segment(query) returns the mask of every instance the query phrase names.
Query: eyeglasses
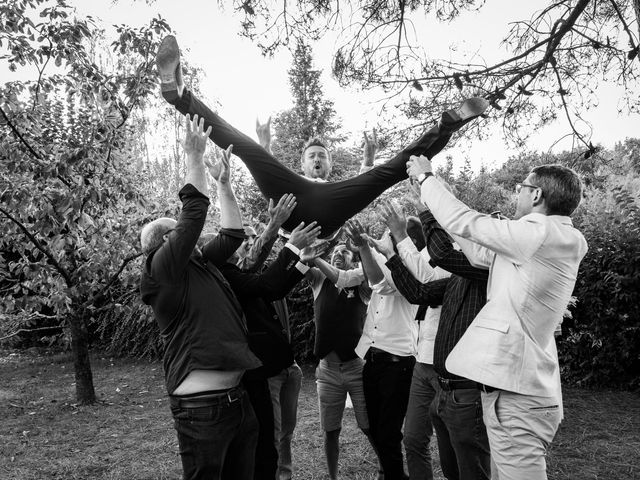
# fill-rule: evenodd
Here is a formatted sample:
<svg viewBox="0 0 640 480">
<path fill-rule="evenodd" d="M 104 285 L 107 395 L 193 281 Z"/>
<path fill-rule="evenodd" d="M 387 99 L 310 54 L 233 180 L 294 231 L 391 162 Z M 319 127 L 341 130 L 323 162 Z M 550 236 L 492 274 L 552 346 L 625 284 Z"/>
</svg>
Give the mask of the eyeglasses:
<svg viewBox="0 0 640 480">
<path fill-rule="evenodd" d="M 521 189 L 524 187 L 536 189 L 541 187 L 535 185 L 523 183 L 517 183 L 515 188 L 516 192 L 516 193 L 520 193 Z"/>
</svg>

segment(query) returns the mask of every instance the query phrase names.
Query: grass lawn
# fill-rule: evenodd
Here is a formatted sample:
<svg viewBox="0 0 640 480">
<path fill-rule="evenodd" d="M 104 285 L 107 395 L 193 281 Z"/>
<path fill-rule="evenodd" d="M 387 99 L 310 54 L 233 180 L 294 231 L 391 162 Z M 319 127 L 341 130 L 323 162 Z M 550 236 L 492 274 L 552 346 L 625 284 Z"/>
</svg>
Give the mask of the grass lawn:
<svg viewBox="0 0 640 480">
<path fill-rule="evenodd" d="M 92 406 L 75 405 L 72 364 L 66 355 L 41 355 L 25 352 L 0 352 L 0 480 L 81 479 L 180 479 L 181 471 L 176 439 L 166 398 L 161 363 L 93 357 L 94 382 L 100 402 Z M 565 392 L 566 417 L 553 444 L 548 460 L 549 479 L 612 480 L 640 479 L 640 393 L 596 391 L 568 388 Z M 293 445 L 295 479 L 326 479 L 312 366 L 304 369 L 305 377 L 300 398 L 299 419 Z M 377 465 L 371 449 L 355 425 L 354 413 L 349 409 L 346 414 L 341 440 L 340 474 L 346 479 L 374 479 Z M 436 467 L 436 479 L 443 479 L 437 464 L 437 449 L 432 444 Z"/>
</svg>

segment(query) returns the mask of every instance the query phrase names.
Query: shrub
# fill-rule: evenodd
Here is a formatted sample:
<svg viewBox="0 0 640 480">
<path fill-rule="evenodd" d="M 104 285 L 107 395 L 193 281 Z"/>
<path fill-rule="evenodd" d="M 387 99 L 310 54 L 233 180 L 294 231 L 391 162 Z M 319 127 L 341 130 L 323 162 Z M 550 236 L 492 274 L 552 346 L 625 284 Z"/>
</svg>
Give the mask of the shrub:
<svg viewBox="0 0 640 480">
<path fill-rule="evenodd" d="M 629 188 L 612 178 L 608 191 L 592 190 L 577 215 L 576 223 L 587 239 L 589 250 L 581 265 L 574 295 L 579 299 L 573 310 L 573 318 L 566 321 L 563 329 L 565 333 L 559 342 L 559 352 L 564 376 L 569 380 L 586 385 L 629 388 L 640 388 L 640 380 L 637 374 L 640 369 L 640 245 L 638 238 L 640 233 L 638 208 Z"/>
</svg>

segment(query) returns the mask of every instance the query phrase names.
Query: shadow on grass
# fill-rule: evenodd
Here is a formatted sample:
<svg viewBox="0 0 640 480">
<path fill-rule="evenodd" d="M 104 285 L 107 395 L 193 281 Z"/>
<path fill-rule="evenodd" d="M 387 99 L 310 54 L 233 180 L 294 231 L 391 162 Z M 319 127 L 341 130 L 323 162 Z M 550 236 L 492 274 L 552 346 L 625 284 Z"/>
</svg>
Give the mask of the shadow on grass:
<svg viewBox="0 0 640 480">
<path fill-rule="evenodd" d="M 177 443 L 167 402 L 161 363 L 103 357 L 99 355 L 93 357 L 94 380 L 99 403 L 91 406 L 79 406 L 75 403 L 72 364 L 68 356 L 18 352 L 0 352 L 0 412 L 3 427 L 0 431 L 0 478 L 16 480 L 66 479 L 134 480 L 182 478 Z M 565 388 L 565 418 L 548 457 L 549 478 L 558 480 L 581 479 L 629 480 L 640 478 L 640 395 L 636 393 L 599 391 Z M 294 479 L 327 479 L 312 367 L 305 367 L 299 407 L 298 424 L 293 441 Z M 371 447 L 356 425 L 352 409 L 346 409 L 341 438 L 340 474 L 343 479 L 376 479 L 377 463 Z M 437 479 L 443 479 L 437 460 L 437 449 L 433 438 L 432 449 Z"/>
</svg>

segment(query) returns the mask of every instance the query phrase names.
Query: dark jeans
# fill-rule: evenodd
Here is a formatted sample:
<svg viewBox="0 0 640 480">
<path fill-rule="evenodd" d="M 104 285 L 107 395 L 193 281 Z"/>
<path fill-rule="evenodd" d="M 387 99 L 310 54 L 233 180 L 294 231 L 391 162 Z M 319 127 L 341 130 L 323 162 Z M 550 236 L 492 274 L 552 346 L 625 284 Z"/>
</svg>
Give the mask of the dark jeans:
<svg viewBox="0 0 640 480">
<path fill-rule="evenodd" d="M 399 362 L 393 362 L 375 359 L 375 361 L 367 360 L 363 369 L 363 383 L 365 399 L 369 420 L 371 437 L 378 454 L 384 473 L 385 480 L 396 480 L 405 478 L 401 445 L 402 441 L 402 427 L 408 403 L 412 374 L 415 358 L 410 355 Z"/>
<path fill-rule="evenodd" d="M 234 128 L 211 110 L 189 91 L 185 89 L 181 98 L 176 101 L 175 108 L 183 114 L 198 115 L 205 120 L 205 129 L 212 125 L 210 138 L 215 144 L 224 149 L 233 143 L 233 153 L 243 161 L 251 173 L 264 197 L 276 201 L 285 193 L 291 193 L 296 196 L 297 206 L 282 227 L 290 231 L 302 221 L 308 223 L 315 220 L 322 228 L 322 236 L 326 237 L 340 228 L 344 222 L 363 209 L 389 187 L 407 178 L 406 163 L 411 155 L 425 155 L 430 158 L 442 150 L 452 135 L 444 132 L 436 125 L 386 163 L 379 165 L 367 172 L 343 181 L 335 182 L 321 182 L 313 181 L 295 173 L 282 164 L 251 138 Z"/>
<path fill-rule="evenodd" d="M 440 387 L 438 383 L 438 376 L 434 369 L 433 365 L 417 362 L 414 367 L 404 428 L 404 443 L 407 459 L 407 463 L 410 479 L 429 480 L 433 479 L 431 456 L 429 446 L 433 430 L 429 412 L 430 406 Z"/>
<path fill-rule="evenodd" d="M 191 408 L 178 407 L 172 400 L 171 408 L 177 433 L 185 480 L 252 480 L 254 470 L 254 453 L 258 432 L 257 420 L 247 395 L 244 391 L 240 398 L 232 402 L 225 400 L 214 406 Z"/>
<path fill-rule="evenodd" d="M 488 480 L 491 476 L 491 470 L 490 449 L 486 430 L 483 420 L 483 415 L 480 391 L 476 389 L 460 389 L 448 391 L 440 389 L 436 395 L 430 409 L 431 419 L 437 435 L 440 460 L 443 473 L 447 480 Z"/>
<path fill-rule="evenodd" d="M 258 421 L 258 434 L 257 443 L 255 451 L 255 472 L 253 478 L 256 480 L 275 480 L 278 463 L 278 455 L 275 443 L 274 434 L 274 421 L 273 406 L 268 381 L 267 379 L 249 379 L 245 378 L 242 382 L 248 393 L 250 401 Z"/>
</svg>

